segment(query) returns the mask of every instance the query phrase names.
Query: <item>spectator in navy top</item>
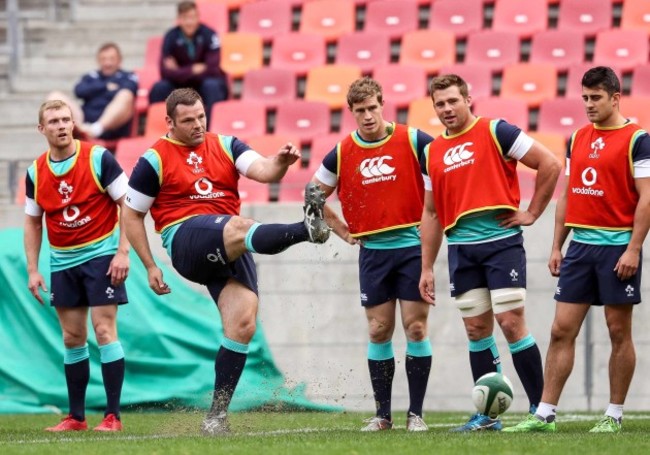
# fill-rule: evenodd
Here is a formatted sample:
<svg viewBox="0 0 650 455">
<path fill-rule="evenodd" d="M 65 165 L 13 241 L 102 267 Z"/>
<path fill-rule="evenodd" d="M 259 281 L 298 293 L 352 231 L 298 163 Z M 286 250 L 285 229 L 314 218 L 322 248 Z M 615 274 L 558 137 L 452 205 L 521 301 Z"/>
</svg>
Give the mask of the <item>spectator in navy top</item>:
<svg viewBox="0 0 650 455">
<path fill-rule="evenodd" d="M 71 109 L 74 121 L 77 127 L 75 132 L 77 136 L 107 140 L 113 140 L 129 136 L 131 132 L 131 122 L 134 112 L 134 101 L 138 88 L 137 76 L 132 72 L 121 70 L 122 56 L 119 48 L 116 43 L 109 42 L 102 45 L 97 52 L 97 60 L 99 68 L 84 75 L 74 88 L 74 93 L 82 102 L 81 106 L 66 95 L 60 92 L 53 92 L 48 96 L 48 100 L 60 99 L 64 101 Z"/>
<path fill-rule="evenodd" d="M 181 1 L 177 7 L 177 17 L 178 25 L 167 32 L 163 41 L 160 66 L 161 78 L 152 88 L 150 92 L 150 103 L 164 101 L 175 88 L 195 88 L 200 94 L 204 101 L 208 124 L 212 105 L 228 98 L 228 85 L 224 74 L 220 67 L 220 41 L 216 32 L 200 22 L 199 14 L 196 3 L 192 1 Z"/>
</svg>

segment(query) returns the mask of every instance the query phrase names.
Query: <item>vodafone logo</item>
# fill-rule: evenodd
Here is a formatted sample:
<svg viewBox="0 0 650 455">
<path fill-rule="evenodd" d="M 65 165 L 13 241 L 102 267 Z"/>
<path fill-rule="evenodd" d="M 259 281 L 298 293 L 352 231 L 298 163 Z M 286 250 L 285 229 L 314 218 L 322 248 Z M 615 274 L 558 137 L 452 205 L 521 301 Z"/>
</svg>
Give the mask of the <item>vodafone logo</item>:
<svg viewBox="0 0 650 455">
<path fill-rule="evenodd" d="M 362 161 L 360 167 L 360 171 L 363 176 L 367 178 L 377 177 L 392 174 L 396 169 L 384 162 L 394 159 L 389 156 L 381 156 L 383 157 L 378 157 L 366 159 Z"/>
<path fill-rule="evenodd" d="M 63 227 L 70 228 L 77 228 L 85 225 L 89 223 L 92 219 L 90 216 L 80 217 L 80 209 L 75 205 L 71 205 L 65 207 L 62 212 L 63 217 L 65 221 L 59 221 L 59 225 Z"/>
<path fill-rule="evenodd" d="M 450 148 L 445 154 L 443 158 L 443 162 L 449 166 L 468 160 L 475 154 L 467 149 L 468 147 L 473 146 L 473 142 L 468 142 L 457 146 Z"/>
<path fill-rule="evenodd" d="M 210 194 L 212 191 L 213 187 L 211 182 L 205 178 L 201 178 L 195 182 L 195 189 L 197 193 L 204 196 Z"/>
<path fill-rule="evenodd" d="M 597 174 L 596 170 L 592 167 L 588 167 L 582 172 L 581 177 L 582 182 L 584 186 L 582 187 L 573 187 L 571 190 L 573 194 L 580 195 L 588 196 L 603 197 L 605 194 L 604 190 L 591 188 L 597 181 Z"/>
<path fill-rule="evenodd" d="M 582 181 L 585 186 L 589 187 L 593 186 L 596 182 L 597 178 L 597 174 L 596 170 L 592 167 L 587 167 L 583 172 L 581 178 L 582 176 Z"/>
<path fill-rule="evenodd" d="M 79 208 L 75 205 L 70 205 L 72 206 L 67 206 L 63 211 L 63 216 L 64 218 L 67 222 L 71 222 L 78 218 L 80 212 Z"/>
</svg>

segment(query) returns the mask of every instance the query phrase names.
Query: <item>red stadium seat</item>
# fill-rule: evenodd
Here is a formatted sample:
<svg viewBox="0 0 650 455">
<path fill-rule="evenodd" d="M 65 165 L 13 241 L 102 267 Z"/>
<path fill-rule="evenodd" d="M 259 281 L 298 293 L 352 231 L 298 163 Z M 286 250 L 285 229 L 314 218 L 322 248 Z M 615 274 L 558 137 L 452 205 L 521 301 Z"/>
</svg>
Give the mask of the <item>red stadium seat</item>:
<svg viewBox="0 0 650 455">
<path fill-rule="evenodd" d="M 648 57 L 649 49 L 647 32 L 640 30 L 631 30 L 613 29 L 599 32 L 596 37 L 594 53 L 594 64 L 620 68 L 624 72 L 628 72 L 633 70 L 637 66 L 648 63 Z"/>
<path fill-rule="evenodd" d="M 516 34 L 521 38 L 529 38 L 537 32 L 547 29 L 548 13 L 548 5 L 547 0 L 499 0 L 495 3 L 492 29 L 505 32 L 511 32 Z"/>
<path fill-rule="evenodd" d="M 339 130 L 345 134 L 357 129 L 357 124 L 352 114 L 347 106 L 342 109 L 341 122 Z M 397 105 L 392 101 L 386 100 L 386 92 L 383 92 L 384 103 L 383 110 L 383 118 L 388 121 L 392 122 L 397 120 Z"/>
<path fill-rule="evenodd" d="M 298 138 L 293 136 L 277 134 L 265 134 L 263 135 L 250 137 L 246 140 L 246 144 L 250 146 L 250 148 L 262 155 L 268 157 L 276 155 L 282 146 L 290 142 L 297 147 L 299 147 L 300 142 Z M 296 163 L 289 168 L 290 171 L 299 168 L 300 163 Z"/>
<path fill-rule="evenodd" d="M 146 44 L 144 59 L 144 68 L 154 68 L 159 72 L 162 51 L 163 35 L 155 35 L 157 36 L 152 36 L 147 39 Z"/>
<path fill-rule="evenodd" d="M 594 37 L 599 31 L 611 29 L 612 25 L 612 4 L 611 0 L 561 0 L 560 4 L 558 22 L 558 29 L 563 30 L 572 30 L 581 33 L 587 37 Z"/>
<path fill-rule="evenodd" d="M 650 111 L 647 106 L 650 106 L 650 97 L 638 97 L 622 96 L 620 103 L 620 112 L 631 121 L 637 124 L 647 131 L 650 129 Z"/>
<path fill-rule="evenodd" d="M 220 1 L 210 0 L 198 0 L 196 3 L 201 22 L 214 30 L 221 36 L 229 31 L 229 19 L 228 12 L 229 6 L 224 0 Z"/>
<path fill-rule="evenodd" d="M 562 30 L 552 29 L 550 30 L 542 31 L 535 34 L 532 39 L 530 58 L 530 63 L 549 63 L 554 65 L 558 71 L 567 71 L 572 64 L 576 64 L 583 63 L 585 58 L 585 44 L 583 35 L 577 31 L 571 30 Z"/>
<path fill-rule="evenodd" d="M 285 69 L 263 67 L 259 69 L 250 71 L 245 74 L 243 78 L 242 93 L 241 99 L 247 101 L 255 101 L 263 104 L 268 108 L 274 109 L 283 102 L 292 101 L 296 99 L 296 78 L 293 71 Z"/>
<path fill-rule="evenodd" d="M 304 189 L 306 185 L 313 178 L 313 172 L 309 169 L 302 168 L 292 172 L 287 173 L 280 182 L 280 186 L 278 196 L 278 202 L 304 202 Z"/>
<path fill-rule="evenodd" d="M 340 37 L 337 44 L 336 61 L 337 64 L 352 64 L 358 66 L 364 74 L 368 74 L 372 72 L 376 66 L 390 63 L 390 41 L 387 35 L 381 33 L 355 32 Z"/>
<path fill-rule="evenodd" d="M 455 65 L 446 66 L 440 69 L 440 74 L 455 74 L 461 77 L 468 85 L 470 95 L 475 99 L 483 98 L 491 96 L 492 92 L 492 76 L 490 68 L 488 66 L 477 64 L 453 64 Z"/>
<path fill-rule="evenodd" d="M 483 0 L 435 0 L 430 8 L 429 27 L 451 31 L 458 38 L 465 38 L 471 33 L 480 31 L 483 27 Z"/>
<path fill-rule="evenodd" d="M 554 66 L 550 64 L 521 63 L 508 66 L 504 69 L 503 74 L 500 96 L 504 98 L 514 98 L 524 100 L 530 108 L 538 107 L 541 102 L 545 100 L 555 98 L 557 94 L 558 85 L 557 80 L 557 71 Z"/>
<path fill-rule="evenodd" d="M 540 105 L 537 124 L 537 131 L 542 132 L 560 134 L 568 139 L 574 131 L 588 122 L 582 100 L 578 98 L 556 98 L 544 101 Z"/>
<path fill-rule="evenodd" d="M 255 101 L 235 100 L 228 100 L 213 104 L 210 119 L 209 131 L 220 134 L 235 136 L 245 141 L 247 138 L 260 135 L 265 134 L 266 130 L 266 110 L 264 105 Z"/>
<path fill-rule="evenodd" d="M 298 76 L 304 76 L 310 68 L 326 64 L 326 43 L 324 38 L 320 35 L 296 33 L 290 33 L 275 38 L 271 52 L 270 67 L 291 70 Z"/>
<path fill-rule="evenodd" d="M 650 96 L 650 64 L 644 64 L 636 67 L 633 71 L 631 87 L 631 96 L 643 96 L 645 97 Z"/>
<path fill-rule="evenodd" d="M 239 12 L 238 27 L 239 32 L 257 33 L 266 42 L 271 42 L 276 36 L 291 32 L 292 26 L 292 7 L 289 2 L 281 0 L 267 0 L 265 1 L 258 1 L 242 5 Z"/>
<path fill-rule="evenodd" d="M 501 118 L 525 131 L 528 130 L 529 121 L 527 105 L 525 101 L 518 99 L 507 99 L 496 97 L 478 99 L 473 102 L 473 111 L 475 115 L 490 118 Z"/>
<path fill-rule="evenodd" d="M 585 72 L 596 65 L 592 63 L 584 63 L 582 64 L 575 64 L 570 66 L 568 71 L 566 83 L 565 94 L 564 96 L 568 98 L 581 98 L 582 94 L 582 87 L 581 82 Z M 614 66 L 612 67 L 619 77 L 619 80 L 622 80 L 621 70 Z"/>
<path fill-rule="evenodd" d="M 134 71 L 138 78 L 138 88 L 135 100 L 135 110 L 136 114 L 141 114 L 145 113 L 149 105 L 149 93 L 154 84 L 161 79 L 158 67 L 153 67 L 145 66 Z"/>
<path fill-rule="evenodd" d="M 309 168 L 312 174 L 319 168 L 324 158 L 336 145 L 339 142 L 349 134 L 352 129 L 356 129 L 356 126 L 349 131 L 338 133 L 332 133 L 318 136 L 314 138 L 311 144 L 308 170 Z"/>
<path fill-rule="evenodd" d="M 518 36 L 515 33 L 509 32 L 488 30 L 468 35 L 465 56 L 465 63 L 468 64 L 485 66 L 493 72 L 501 72 L 505 66 L 516 63 L 520 61 L 520 44 Z"/>
<path fill-rule="evenodd" d="M 373 75 L 374 79 L 382 86 L 384 99 L 389 100 L 400 108 L 406 108 L 411 100 L 427 95 L 427 77 L 425 69 L 421 67 L 391 64 L 375 68 Z"/>
<path fill-rule="evenodd" d="M 323 36 L 327 42 L 334 42 L 341 36 L 345 34 L 352 33 L 355 29 L 355 6 L 353 0 L 313 0 L 303 4 L 301 13 L 299 31 L 303 33 L 317 34 Z"/>
<path fill-rule="evenodd" d="M 295 136 L 300 139 L 301 144 L 310 143 L 313 138 L 320 135 L 329 133 L 331 128 L 330 113 L 329 107 L 326 103 L 302 100 L 298 100 L 278 105 L 275 122 L 275 129 L 274 133 Z"/>
<path fill-rule="evenodd" d="M 124 138 L 119 140 L 116 147 L 115 156 L 116 160 L 127 175 L 130 176 L 133 169 L 137 163 L 138 159 L 156 142 L 157 138 L 147 137 L 135 137 L 131 138 Z"/>
<path fill-rule="evenodd" d="M 366 7 L 366 11 L 364 31 L 371 33 L 380 33 L 386 35 L 392 40 L 396 40 L 401 38 L 406 33 L 417 29 L 419 18 L 418 4 L 412 1 L 379 0 L 368 3 Z"/>
<path fill-rule="evenodd" d="M 333 64 L 311 68 L 307 74 L 304 98 L 305 100 L 323 102 L 327 103 L 330 109 L 339 109 L 347 105 L 347 92 L 349 87 L 353 82 L 361 77 L 362 73 L 360 68 L 354 65 Z"/>
<path fill-rule="evenodd" d="M 441 67 L 455 63 L 456 51 L 456 45 L 453 33 L 443 30 L 428 30 L 417 30 L 405 33 L 402 38 L 399 61 L 400 65 L 411 65 L 423 67 L 429 75 L 437 73 Z"/>
</svg>

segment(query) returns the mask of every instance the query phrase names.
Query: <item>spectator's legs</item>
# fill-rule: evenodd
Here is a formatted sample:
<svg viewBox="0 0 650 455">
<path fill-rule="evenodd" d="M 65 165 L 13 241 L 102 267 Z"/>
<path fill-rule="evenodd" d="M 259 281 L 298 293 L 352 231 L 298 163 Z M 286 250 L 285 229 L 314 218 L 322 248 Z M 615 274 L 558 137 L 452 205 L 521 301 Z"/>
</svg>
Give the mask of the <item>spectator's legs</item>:
<svg viewBox="0 0 650 455">
<path fill-rule="evenodd" d="M 199 87 L 199 91 L 204 101 L 208 128 L 210 125 L 210 121 L 211 111 L 213 104 L 228 99 L 228 89 L 227 80 L 220 78 L 206 78 Z"/>
<path fill-rule="evenodd" d="M 176 87 L 172 83 L 168 81 L 163 79 L 155 83 L 151 89 L 149 95 L 149 102 L 152 103 L 161 102 L 165 101 L 167 97 Z"/>
<path fill-rule="evenodd" d="M 107 105 L 99 119 L 95 122 L 101 126 L 102 131 L 114 130 L 122 126 L 130 121 L 134 113 L 134 95 L 129 89 L 120 89 L 111 102 Z M 97 138 L 101 133 L 92 135 Z"/>
</svg>

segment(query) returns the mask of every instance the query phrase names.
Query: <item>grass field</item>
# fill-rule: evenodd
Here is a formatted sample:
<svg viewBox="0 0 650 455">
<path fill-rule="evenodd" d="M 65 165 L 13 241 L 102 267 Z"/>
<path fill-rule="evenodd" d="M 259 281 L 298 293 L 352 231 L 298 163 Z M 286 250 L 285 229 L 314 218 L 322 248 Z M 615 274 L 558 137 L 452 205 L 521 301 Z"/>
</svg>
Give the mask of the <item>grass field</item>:
<svg viewBox="0 0 650 455">
<path fill-rule="evenodd" d="M 406 433 L 403 413 L 395 414 L 396 429 L 379 433 L 359 433 L 359 428 L 368 414 L 350 413 L 317 413 L 269 412 L 237 413 L 231 415 L 232 435 L 219 438 L 200 437 L 198 429 L 204 413 L 191 412 L 147 413 L 135 412 L 123 414 L 125 431 L 109 435 L 91 431 L 60 434 L 45 433 L 42 428 L 57 423 L 58 417 L 51 415 L 0 415 L 0 454 L 149 454 L 188 454 L 213 453 L 265 455 L 270 454 L 416 454 L 420 455 L 493 454 L 595 454 L 600 453 L 628 455 L 650 453 L 650 414 L 626 413 L 623 433 L 615 435 L 589 434 L 588 430 L 600 416 L 593 414 L 560 414 L 558 418 L 558 432 L 554 434 L 518 434 L 496 433 L 450 434 L 448 429 L 466 420 L 467 415 L 456 413 L 429 413 L 424 416 L 431 430 L 421 433 Z M 507 413 L 503 420 L 506 426 L 516 423 L 525 416 Z M 89 425 L 95 425 L 102 419 L 99 414 L 88 415 Z"/>
</svg>

